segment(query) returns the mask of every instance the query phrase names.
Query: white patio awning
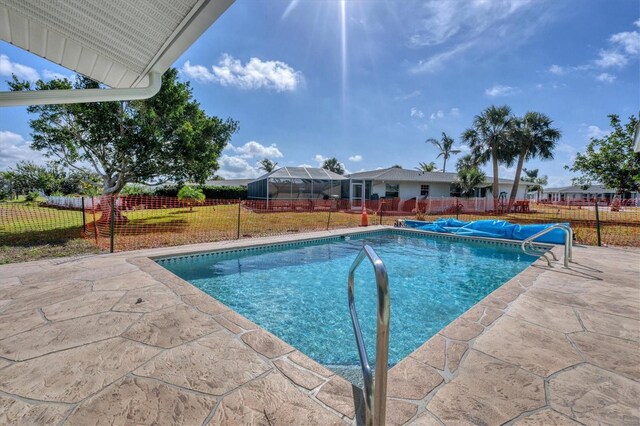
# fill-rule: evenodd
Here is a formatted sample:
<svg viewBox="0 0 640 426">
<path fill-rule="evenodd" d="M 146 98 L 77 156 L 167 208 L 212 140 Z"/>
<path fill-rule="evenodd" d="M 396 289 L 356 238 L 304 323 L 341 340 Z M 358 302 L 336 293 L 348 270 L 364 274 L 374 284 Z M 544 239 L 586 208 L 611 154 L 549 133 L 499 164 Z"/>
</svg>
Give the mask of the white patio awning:
<svg viewBox="0 0 640 426">
<path fill-rule="evenodd" d="M 43 1 L 39 0 L 0 0 L 0 38 L 12 44 L 111 87 L 124 89 L 145 88 L 151 85 L 150 74 L 162 75 L 186 49 L 224 13 L 234 0 L 66 0 Z"/>
</svg>

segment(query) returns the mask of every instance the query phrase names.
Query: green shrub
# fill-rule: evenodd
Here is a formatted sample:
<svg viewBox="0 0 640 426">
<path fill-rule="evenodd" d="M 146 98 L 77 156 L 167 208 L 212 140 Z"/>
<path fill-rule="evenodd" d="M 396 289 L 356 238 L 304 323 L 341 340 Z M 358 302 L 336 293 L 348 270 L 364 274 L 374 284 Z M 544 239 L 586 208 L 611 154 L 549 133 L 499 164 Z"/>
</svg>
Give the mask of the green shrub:
<svg viewBox="0 0 640 426">
<path fill-rule="evenodd" d="M 36 200 L 40 195 L 38 192 L 32 191 L 26 195 L 25 200 L 28 202 L 32 202 Z"/>
<path fill-rule="evenodd" d="M 238 186 L 200 186 L 200 188 L 207 199 L 247 199 L 247 188 Z M 154 195 L 168 197 L 176 197 L 180 189 L 174 185 L 167 185 L 165 186 L 159 187 L 154 191 Z"/>
<path fill-rule="evenodd" d="M 135 195 L 153 195 L 153 190 L 146 186 L 138 184 L 128 184 L 121 190 L 120 194 L 124 196 Z"/>
<path fill-rule="evenodd" d="M 189 206 L 191 211 L 193 208 L 193 203 L 202 203 L 206 198 L 204 194 L 201 189 L 189 186 L 183 186 L 178 193 L 178 199 L 182 201 L 186 201 Z"/>
</svg>

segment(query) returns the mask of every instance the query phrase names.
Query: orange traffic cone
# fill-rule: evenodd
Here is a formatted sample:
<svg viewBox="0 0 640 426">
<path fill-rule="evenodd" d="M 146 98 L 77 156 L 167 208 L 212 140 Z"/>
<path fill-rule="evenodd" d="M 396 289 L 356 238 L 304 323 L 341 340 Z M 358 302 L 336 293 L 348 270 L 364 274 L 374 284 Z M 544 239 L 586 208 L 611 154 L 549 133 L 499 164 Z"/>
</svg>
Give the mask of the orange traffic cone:
<svg viewBox="0 0 640 426">
<path fill-rule="evenodd" d="M 361 221 L 361 226 L 365 227 L 368 226 L 368 217 L 365 203 L 363 203 L 363 207 Z"/>
</svg>

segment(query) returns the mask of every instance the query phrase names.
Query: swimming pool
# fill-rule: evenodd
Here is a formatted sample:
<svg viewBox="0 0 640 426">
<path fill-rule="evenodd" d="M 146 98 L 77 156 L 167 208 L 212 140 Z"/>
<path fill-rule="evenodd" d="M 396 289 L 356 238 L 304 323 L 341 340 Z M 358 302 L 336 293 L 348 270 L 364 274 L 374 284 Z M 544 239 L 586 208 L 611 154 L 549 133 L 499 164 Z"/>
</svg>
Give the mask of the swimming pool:
<svg viewBox="0 0 640 426">
<path fill-rule="evenodd" d="M 394 365 L 492 291 L 529 266 L 537 258 L 523 254 L 518 246 L 435 236 L 408 231 L 390 230 L 377 232 L 256 248 L 158 259 L 159 264 L 274 334 L 320 363 L 341 373 L 360 366 L 347 302 L 347 279 L 349 268 L 364 243 L 371 245 L 388 268 L 391 306 L 389 365 Z M 375 352 L 376 320 L 376 290 L 373 269 L 365 264 L 356 271 L 355 300 L 368 354 L 372 359 Z"/>
</svg>

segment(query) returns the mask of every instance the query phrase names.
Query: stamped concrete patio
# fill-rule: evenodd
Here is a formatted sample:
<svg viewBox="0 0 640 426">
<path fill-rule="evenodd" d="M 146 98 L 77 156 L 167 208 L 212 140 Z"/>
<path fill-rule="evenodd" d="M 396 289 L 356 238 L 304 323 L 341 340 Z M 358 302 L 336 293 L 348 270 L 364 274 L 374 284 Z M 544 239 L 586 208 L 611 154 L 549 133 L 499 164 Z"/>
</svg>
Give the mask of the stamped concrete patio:
<svg viewBox="0 0 640 426">
<path fill-rule="evenodd" d="M 186 424 L 334 425 L 355 423 L 360 394 L 351 384 L 148 259 L 155 256 L 290 240 L 295 237 L 280 237 L 123 253 L 0 266 L 0 424 Z M 484 299 L 389 371 L 387 424 L 475 424 L 560 425 L 593 424 L 636 425 L 640 423 L 640 251 L 611 248 L 575 247 L 571 270 L 539 261 Z M 328 236 L 338 232 L 322 232 L 305 236 Z"/>
</svg>

